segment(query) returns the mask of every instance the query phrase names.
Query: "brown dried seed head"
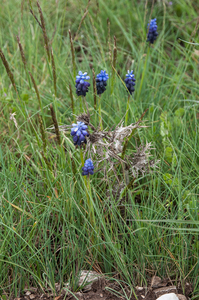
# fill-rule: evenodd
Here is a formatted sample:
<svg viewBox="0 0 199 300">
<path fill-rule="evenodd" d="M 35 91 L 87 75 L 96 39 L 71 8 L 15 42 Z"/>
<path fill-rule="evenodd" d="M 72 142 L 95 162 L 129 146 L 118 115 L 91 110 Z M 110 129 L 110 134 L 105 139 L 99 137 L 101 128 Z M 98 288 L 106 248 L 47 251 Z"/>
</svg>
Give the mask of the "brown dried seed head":
<svg viewBox="0 0 199 300">
<path fill-rule="evenodd" d="M 53 77 L 53 81 L 54 85 L 55 97 L 57 95 L 57 91 L 56 80 L 57 82 L 56 70 L 54 58 L 53 51 L 51 47 L 51 53 L 52 63 Z"/>
<path fill-rule="evenodd" d="M 0 57 L 3 63 L 7 73 L 16 92 L 17 93 L 18 93 L 15 82 L 13 74 L 10 69 L 8 62 L 5 57 L 3 52 L 1 48 L 0 49 Z"/>
<path fill-rule="evenodd" d="M 44 41 L 47 54 L 49 60 L 50 62 L 50 54 L 49 43 L 46 30 L 44 18 L 42 10 L 40 5 L 38 1 L 37 0 L 37 4 L 40 16 L 42 30 L 43 32 Z"/>
<path fill-rule="evenodd" d="M 20 51 L 20 52 L 24 66 L 25 70 L 26 68 L 27 62 L 25 56 L 23 48 L 21 44 L 19 36 L 16 36 Z"/>
<path fill-rule="evenodd" d="M 31 72 L 29 70 L 29 74 L 31 78 L 35 91 L 37 96 L 40 108 L 41 110 L 42 108 L 41 100 L 40 96 L 39 91 L 34 78 Z"/>
<path fill-rule="evenodd" d="M 84 113 L 83 113 L 77 117 L 77 121 L 84 122 L 86 126 L 87 125 L 88 125 L 90 121 L 90 119 L 88 115 Z"/>
</svg>

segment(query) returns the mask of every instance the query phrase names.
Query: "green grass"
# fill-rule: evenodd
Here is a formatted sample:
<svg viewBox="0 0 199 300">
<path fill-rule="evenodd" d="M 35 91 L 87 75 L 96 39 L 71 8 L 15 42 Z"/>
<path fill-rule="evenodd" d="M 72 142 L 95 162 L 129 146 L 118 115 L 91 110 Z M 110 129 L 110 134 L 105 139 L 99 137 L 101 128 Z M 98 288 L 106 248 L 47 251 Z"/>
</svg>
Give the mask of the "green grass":
<svg viewBox="0 0 199 300">
<path fill-rule="evenodd" d="M 93 269 L 126 283 L 133 289 L 137 285 L 144 285 L 153 274 L 163 277 L 170 276 L 175 284 L 179 279 L 183 287 L 186 280 L 193 284 L 192 300 L 199 296 L 198 262 L 199 244 L 198 238 L 199 230 L 199 151 L 198 120 L 199 116 L 198 63 L 198 45 L 191 45 L 180 40 L 198 43 L 197 19 L 199 11 L 199 5 L 196 1 L 176 0 L 171 7 L 162 1 L 156 3 L 141 1 L 91 1 L 86 17 L 80 24 L 88 1 L 40 1 L 45 21 L 48 37 L 52 42 L 57 78 L 57 97 L 55 97 L 52 65 L 48 61 L 44 45 L 42 30 L 29 11 L 30 3 L 35 14 L 40 19 L 36 1 L 25 2 L 22 12 L 20 0 L 2 2 L 0 13 L 1 27 L 0 42 L 2 50 L 13 73 L 18 91 L 18 96 L 12 86 L 6 70 L 0 60 L 0 122 L 1 128 L 0 145 L 0 292 L 17 295 L 29 286 L 38 285 L 41 289 L 47 286 L 55 290 L 55 283 L 60 282 L 63 286 L 69 279 L 74 292 L 77 288 L 77 275 L 81 269 Z M 154 147 L 153 157 L 160 162 L 157 170 L 136 179 L 132 188 L 128 190 L 128 198 L 121 205 L 112 194 L 108 199 L 106 191 L 115 189 L 115 177 L 112 172 L 105 182 L 103 171 L 98 172 L 90 178 L 91 192 L 81 174 L 81 163 L 80 152 L 74 146 L 69 132 L 61 134 L 62 146 L 58 145 L 53 135 L 46 131 L 47 148 L 44 147 L 37 114 L 41 114 L 45 129 L 53 124 L 49 107 L 53 104 L 59 124 L 71 124 L 74 120 L 72 113 L 69 84 L 72 86 L 75 111 L 76 116 L 80 111 L 80 104 L 75 92 L 71 47 L 68 32 L 70 28 L 74 41 L 76 70 L 87 71 L 92 78 L 92 67 L 96 74 L 102 69 L 106 69 L 110 77 L 108 87 L 101 99 L 101 109 L 104 128 L 109 128 L 118 124 L 125 115 L 128 97 L 123 80 L 128 69 L 133 69 L 136 80 L 136 89 L 130 104 L 128 119 L 129 124 L 137 121 L 145 110 L 150 108 L 144 118 L 147 128 L 139 129 L 131 140 L 128 153 L 133 153 L 136 143 L 152 142 Z M 151 16 L 157 18 L 159 36 L 153 47 L 146 45 L 147 23 Z M 112 69 L 109 54 L 107 17 L 110 21 L 110 45 L 113 52 L 113 36 L 117 37 L 117 59 L 115 71 Z M 92 83 L 87 98 L 93 124 L 98 125 L 98 112 L 94 110 L 94 100 Z M 27 72 L 24 68 L 16 38 L 19 34 L 27 62 Z M 41 100 L 40 106 L 28 70 L 32 73 L 37 85 Z M 10 114 L 16 112 L 17 129 L 10 118 Z M 124 183 L 122 171 L 118 170 L 119 183 Z M 111 88 L 113 73 L 115 77 L 113 92 Z M 92 205 L 94 211 L 94 215 L 89 212 Z"/>
</svg>

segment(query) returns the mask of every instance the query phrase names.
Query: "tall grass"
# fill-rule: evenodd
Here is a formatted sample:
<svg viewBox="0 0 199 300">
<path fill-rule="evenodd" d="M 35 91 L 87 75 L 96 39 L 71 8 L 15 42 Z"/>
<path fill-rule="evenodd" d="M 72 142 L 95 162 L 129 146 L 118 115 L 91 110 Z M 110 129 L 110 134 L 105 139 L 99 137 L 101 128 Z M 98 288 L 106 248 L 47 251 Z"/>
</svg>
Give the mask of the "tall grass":
<svg viewBox="0 0 199 300">
<path fill-rule="evenodd" d="M 36 285 L 43 289 L 47 286 L 55 291 L 55 282 L 63 284 L 69 281 L 73 291 L 77 289 L 78 273 L 83 269 L 92 269 L 126 283 L 133 289 L 138 284 L 146 284 L 148 278 L 155 274 L 164 277 L 168 276 L 175 282 L 180 281 L 183 287 L 186 280 L 193 284 L 193 300 L 199 295 L 198 278 L 198 250 L 199 213 L 198 200 L 199 191 L 198 112 L 199 97 L 198 86 L 198 47 L 181 41 L 182 40 L 198 42 L 198 37 L 192 34 L 196 28 L 199 5 L 194 1 L 173 1 L 172 7 L 165 2 L 150 3 L 123 1 L 91 1 L 88 6 L 86 1 L 51 1 L 41 0 L 39 13 L 36 1 L 25 2 L 21 9 L 21 1 L 7 1 L 2 3 L 0 14 L 2 28 L 0 39 L 2 51 L 13 75 L 17 94 L 1 60 L 0 105 L 1 143 L 0 154 L 0 291 L 17 295 L 29 286 Z M 136 144 L 152 142 L 155 148 L 153 155 L 156 160 L 160 160 L 158 169 L 136 179 L 121 202 L 114 191 L 117 185 L 115 174 L 106 180 L 102 170 L 92 176 L 88 186 L 81 175 L 81 160 L 80 153 L 73 144 L 69 132 L 53 133 L 45 129 L 57 123 L 70 125 L 80 110 L 74 87 L 74 70 L 87 71 L 91 77 L 93 68 L 96 73 L 105 68 L 113 80 L 109 85 L 100 102 L 104 129 L 117 125 L 125 115 L 128 97 L 123 80 L 128 69 L 134 69 L 136 84 L 134 96 L 129 99 L 128 123 L 136 122 L 145 110 L 150 108 L 144 118 L 148 128 L 138 129 L 127 150 L 129 154 L 134 152 Z M 147 23 L 151 16 L 157 18 L 159 36 L 153 47 L 146 46 Z M 87 99 L 92 121 L 97 127 L 99 118 L 94 94 L 91 87 Z M 113 69 L 114 35 L 117 39 L 117 58 Z M 45 35 L 34 16 L 40 21 L 42 10 L 45 23 Z M 20 38 L 26 61 L 25 68 L 16 36 Z M 93 204 L 95 224 L 90 217 L 88 203 Z M 119 183 L 125 185 L 122 173 L 118 170 Z M 11 113 L 15 113 L 16 124 L 10 119 Z M 71 39 L 75 53 L 75 58 L 71 52 Z"/>
</svg>

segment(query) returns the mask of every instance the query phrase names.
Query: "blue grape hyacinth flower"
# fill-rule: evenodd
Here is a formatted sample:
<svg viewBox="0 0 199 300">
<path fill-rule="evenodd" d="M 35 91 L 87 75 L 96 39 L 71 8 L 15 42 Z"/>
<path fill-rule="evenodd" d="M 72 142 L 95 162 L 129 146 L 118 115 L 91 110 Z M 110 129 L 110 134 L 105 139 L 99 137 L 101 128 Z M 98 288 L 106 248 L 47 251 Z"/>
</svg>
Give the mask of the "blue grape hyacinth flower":
<svg viewBox="0 0 199 300">
<path fill-rule="evenodd" d="M 151 20 L 149 24 L 148 22 L 148 29 L 147 42 L 150 42 L 152 45 L 157 38 L 158 34 L 157 29 L 156 18 L 155 18 Z"/>
<path fill-rule="evenodd" d="M 87 125 L 84 124 L 84 122 L 77 122 L 77 124 L 72 124 L 73 127 L 71 129 L 71 136 L 73 136 L 73 139 L 74 145 L 78 145 L 79 147 L 82 143 L 86 143 L 86 136 L 90 136 L 89 135 L 86 129 L 88 128 Z"/>
<path fill-rule="evenodd" d="M 128 69 L 128 73 L 126 75 L 126 79 L 124 80 L 127 88 L 130 94 L 132 95 L 133 91 L 134 93 L 135 87 L 134 89 L 136 79 L 134 77 L 133 70 L 129 71 Z"/>
<path fill-rule="evenodd" d="M 97 76 L 96 80 L 97 94 L 99 95 L 103 93 L 106 89 L 107 83 L 107 81 L 109 77 L 105 70 L 103 71 L 102 69 L 101 72 L 98 74 L 97 74 L 96 78 Z"/>
<path fill-rule="evenodd" d="M 82 167 L 82 174 L 83 176 L 88 175 L 93 175 L 94 173 L 94 166 L 92 161 L 90 158 L 86 160 L 84 164 L 84 167 Z"/>
<path fill-rule="evenodd" d="M 87 72 L 83 73 L 81 72 L 83 71 L 79 71 L 77 76 L 76 77 L 76 82 L 75 80 L 76 84 L 75 86 L 76 88 L 76 94 L 79 96 L 84 96 L 85 98 L 87 91 L 88 93 L 88 88 L 90 85 L 90 83 L 84 80 L 89 80 L 90 78 L 91 77 L 87 76 Z"/>
</svg>

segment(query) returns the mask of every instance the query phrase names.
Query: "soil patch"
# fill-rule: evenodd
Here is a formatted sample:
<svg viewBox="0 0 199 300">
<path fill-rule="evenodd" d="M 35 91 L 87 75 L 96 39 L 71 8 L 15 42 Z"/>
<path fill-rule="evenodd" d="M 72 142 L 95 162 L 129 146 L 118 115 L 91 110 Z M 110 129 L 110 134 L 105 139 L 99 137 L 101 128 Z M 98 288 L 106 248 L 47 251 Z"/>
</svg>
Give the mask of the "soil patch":
<svg viewBox="0 0 199 300">
<path fill-rule="evenodd" d="M 135 295 L 130 290 L 128 286 L 121 287 L 118 283 L 113 283 L 104 279 L 99 279 L 92 283 L 90 290 L 78 292 L 74 293 L 65 289 L 58 292 L 57 296 L 47 291 L 43 294 L 39 293 L 37 288 L 33 288 L 28 291 L 26 291 L 24 295 L 17 298 L 11 298 L 14 300 L 78 300 L 123 300 L 127 299 L 132 300 L 136 300 Z M 173 292 L 177 294 L 183 295 L 182 289 L 179 283 L 178 287 L 171 284 L 172 283 L 168 280 L 159 281 L 159 277 L 154 276 L 151 281 L 150 287 L 136 287 L 135 292 L 138 300 L 155 300 L 161 295 Z M 191 293 L 192 289 L 190 284 L 186 283 L 185 286 L 185 294 L 183 299 L 188 299 L 188 297 Z"/>
</svg>

